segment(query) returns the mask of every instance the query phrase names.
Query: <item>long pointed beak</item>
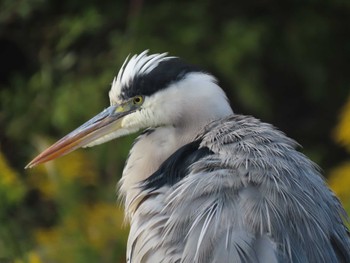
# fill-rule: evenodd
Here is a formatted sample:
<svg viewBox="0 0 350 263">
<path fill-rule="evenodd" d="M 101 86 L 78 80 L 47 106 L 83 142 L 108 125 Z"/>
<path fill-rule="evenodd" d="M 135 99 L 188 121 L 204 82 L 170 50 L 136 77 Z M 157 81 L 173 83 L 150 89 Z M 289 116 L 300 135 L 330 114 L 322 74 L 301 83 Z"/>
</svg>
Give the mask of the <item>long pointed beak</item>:
<svg viewBox="0 0 350 263">
<path fill-rule="evenodd" d="M 67 154 L 79 148 L 83 147 L 88 146 L 97 140 L 105 136 L 122 128 L 121 124 L 124 116 L 130 113 L 135 111 L 135 109 L 130 109 L 126 110 L 121 106 L 111 106 L 106 109 L 67 135 L 55 143 L 32 160 L 25 168 L 31 168 L 37 165 L 54 159 Z"/>
</svg>

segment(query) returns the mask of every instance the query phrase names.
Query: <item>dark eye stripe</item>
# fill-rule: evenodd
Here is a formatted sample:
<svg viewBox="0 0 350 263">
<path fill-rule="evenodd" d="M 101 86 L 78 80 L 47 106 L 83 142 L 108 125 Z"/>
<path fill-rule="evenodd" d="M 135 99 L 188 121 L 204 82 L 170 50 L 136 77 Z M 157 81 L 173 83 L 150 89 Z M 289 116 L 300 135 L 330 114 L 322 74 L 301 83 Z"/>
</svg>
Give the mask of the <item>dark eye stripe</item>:
<svg viewBox="0 0 350 263">
<path fill-rule="evenodd" d="M 188 64 L 182 60 L 178 58 L 172 58 L 163 61 L 159 63 L 157 67 L 147 74 L 143 75 L 136 75 L 129 85 L 122 87 L 120 99 L 125 100 L 138 96 L 138 95 L 149 96 L 159 91 L 168 87 L 172 83 L 180 80 L 184 78 L 188 73 L 193 72 L 204 72 L 195 66 Z"/>
</svg>

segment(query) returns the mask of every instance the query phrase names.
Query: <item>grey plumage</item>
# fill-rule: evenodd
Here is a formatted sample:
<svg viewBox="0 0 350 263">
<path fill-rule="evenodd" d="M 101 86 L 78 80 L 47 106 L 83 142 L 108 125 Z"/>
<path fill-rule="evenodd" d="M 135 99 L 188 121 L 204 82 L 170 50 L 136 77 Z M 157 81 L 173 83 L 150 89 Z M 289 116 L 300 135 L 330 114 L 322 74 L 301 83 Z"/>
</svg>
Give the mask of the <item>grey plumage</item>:
<svg viewBox="0 0 350 263">
<path fill-rule="evenodd" d="M 126 219 L 131 225 L 127 248 L 127 262 L 132 263 L 226 263 L 230 262 L 275 263 L 330 263 L 350 263 L 350 240 L 348 231 L 343 222 L 348 217 L 338 200 L 326 185 L 317 168 L 309 159 L 295 149 L 297 144 L 275 128 L 252 117 L 233 114 L 226 96 L 213 76 L 179 59 L 161 54 L 148 55 L 147 51 L 126 60 L 114 81 L 109 95 L 111 106 L 60 140 L 30 162 L 28 168 L 62 155 L 81 147 L 93 146 L 140 130 L 145 130 L 135 142 L 131 150 L 119 184 L 119 191 L 125 205 Z"/>
<path fill-rule="evenodd" d="M 200 147 L 208 147 L 213 153 L 192 164 L 186 176 L 179 182 L 171 186 L 164 185 L 161 189 L 150 189 L 141 192 L 134 201 L 139 205 L 131 222 L 131 230 L 128 244 L 130 262 L 350 262 L 349 238 L 341 219 L 346 215 L 339 202 L 325 184 L 314 164 L 303 155 L 295 150 L 296 143 L 268 124 L 263 123 L 252 117 L 235 115 L 209 123 L 199 134 L 197 139 L 201 140 Z"/>
</svg>

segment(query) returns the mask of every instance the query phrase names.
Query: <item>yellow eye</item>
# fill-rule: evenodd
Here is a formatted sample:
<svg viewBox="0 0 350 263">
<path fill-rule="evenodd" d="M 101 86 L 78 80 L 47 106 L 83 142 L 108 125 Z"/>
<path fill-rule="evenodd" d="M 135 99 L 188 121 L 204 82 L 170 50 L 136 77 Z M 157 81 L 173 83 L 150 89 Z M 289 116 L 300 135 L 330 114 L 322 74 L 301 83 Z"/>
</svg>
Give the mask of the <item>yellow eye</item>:
<svg viewBox="0 0 350 263">
<path fill-rule="evenodd" d="M 143 97 L 141 96 L 138 96 L 134 97 L 132 101 L 134 105 L 141 105 L 143 102 Z"/>
</svg>

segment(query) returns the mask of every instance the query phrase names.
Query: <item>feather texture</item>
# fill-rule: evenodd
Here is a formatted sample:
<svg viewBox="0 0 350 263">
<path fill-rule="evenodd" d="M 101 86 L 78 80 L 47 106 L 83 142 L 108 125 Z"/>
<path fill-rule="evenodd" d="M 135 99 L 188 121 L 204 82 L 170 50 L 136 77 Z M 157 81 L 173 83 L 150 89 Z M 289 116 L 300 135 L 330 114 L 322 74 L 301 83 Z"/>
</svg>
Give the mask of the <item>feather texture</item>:
<svg viewBox="0 0 350 263">
<path fill-rule="evenodd" d="M 233 115 L 207 124 L 197 136 L 198 148 L 192 146 L 192 155 L 188 151 L 176 152 L 163 165 L 168 165 L 181 159 L 187 170 L 177 164 L 172 172 L 176 173 L 176 166 L 182 172 L 181 179 L 155 187 L 144 187 L 151 184 L 152 176 L 139 184 L 139 192 L 132 201 L 137 204 L 131 219 L 131 228 L 128 244 L 128 262 L 199 262 L 203 263 L 220 262 L 350 262 L 350 243 L 348 234 L 342 220 L 346 215 L 339 202 L 325 184 L 316 166 L 302 154 L 295 150 L 297 144 L 275 128 L 252 117 Z M 200 149 L 209 149 L 210 153 L 194 158 L 196 152 L 201 153 Z M 160 169 L 157 173 L 157 181 L 162 176 L 170 176 Z M 186 158 L 192 158 L 189 162 Z"/>
</svg>

